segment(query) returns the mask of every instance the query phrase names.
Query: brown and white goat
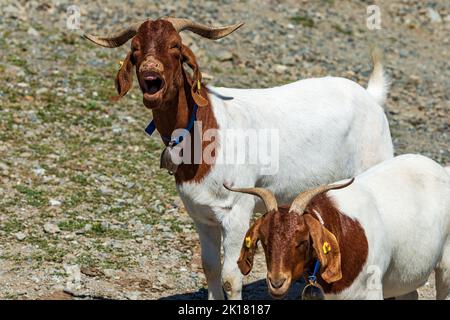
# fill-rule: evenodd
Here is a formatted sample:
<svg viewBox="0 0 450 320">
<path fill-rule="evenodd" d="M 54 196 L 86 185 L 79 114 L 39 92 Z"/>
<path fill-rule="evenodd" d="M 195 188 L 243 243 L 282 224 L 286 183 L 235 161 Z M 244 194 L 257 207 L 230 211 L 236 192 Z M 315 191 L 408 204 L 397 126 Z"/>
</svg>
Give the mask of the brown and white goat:
<svg viewBox="0 0 450 320">
<path fill-rule="evenodd" d="M 411 293 L 425 283 L 434 269 L 436 274 L 436 295 L 438 299 L 450 298 L 450 175 L 440 165 L 428 158 L 417 155 L 402 155 L 375 166 L 348 183 L 322 186 L 300 193 L 290 206 L 278 206 L 275 198 L 269 190 L 258 188 L 226 188 L 232 191 L 248 193 L 261 197 L 266 205 L 267 213 L 255 221 L 246 234 L 238 262 L 241 271 L 245 276 L 251 271 L 258 242 L 261 242 L 265 254 L 267 267 L 267 283 L 270 294 L 277 299 L 286 295 L 291 284 L 305 275 L 306 270 L 312 271 L 317 259 L 321 267 L 316 278 L 328 299 L 377 299 L 397 297 L 411 297 Z"/>
<path fill-rule="evenodd" d="M 111 48 L 120 46 L 131 39 L 131 48 L 116 78 L 119 99 L 131 89 L 133 69 L 135 69 L 143 97 L 144 105 L 152 110 L 155 125 L 167 147 L 161 160 L 172 159 L 173 149 L 164 138 L 176 136 L 177 129 L 187 128 L 194 115 L 199 125 L 190 130 L 192 135 L 198 134 L 203 138 L 199 144 L 191 143 L 190 155 L 211 155 L 212 161 L 185 161 L 173 170 L 179 194 L 186 208 L 196 225 L 201 242 L 203 267 L 208 283 L 209 299 L 224 299 L 223 288 L 230 299 L 241 299 L 242 276 L 236 265 L 242 240 L 249 225 L 251 214 L 261 207 L 261 202 L 248 195 L 231 193 L 221 187 L 223 183 L 271 188 L 280 201 L 291 201 L 300 190 L 356 175 L 371 166 L 393 156 L 393 148 L 387 120 L 382 107 L 387 91 L 380 60 L 374 60 L 374 69 L 367 90 L 351 80 L 335 77 L 305 79 L 274 88 L 258 89 L 240 89 L 203 86 L 200 69 L 191 50 L 183 44 L 179 32 L 186 29 L 208 39 L 219 39 L 238 29 L 242 24 L 216 28 L 202 25 L 186 19 L 166 18 L 140 22 L 109 37 L 85 36 L 96 44 Z M 267 156 L 252 148 L 265 139 L 264 135 L 257 141 L 244 141 L 243 147 L 228 144 L 230 131 L 240 132 L 243 140 L 250 129 L 259 134 L 269 130 L 277 134 L 270 148 L 269 163 L 265 162 Z M 243 151 L 246 161 L 233 161 L 234 150 Z M 249 160 L 255 153 L 260 161 L 254 163 Z M 184 68 L 184 63 L 193 70 L 192 77 Z M 224 261 L 221 265 L 221 243 L 224 250 Z M 162 161 L 162 165 L 168 169 L 170 161 Z M 189 144 L 185 143 L 184 150 L 189 150 Z"/>
</svg>

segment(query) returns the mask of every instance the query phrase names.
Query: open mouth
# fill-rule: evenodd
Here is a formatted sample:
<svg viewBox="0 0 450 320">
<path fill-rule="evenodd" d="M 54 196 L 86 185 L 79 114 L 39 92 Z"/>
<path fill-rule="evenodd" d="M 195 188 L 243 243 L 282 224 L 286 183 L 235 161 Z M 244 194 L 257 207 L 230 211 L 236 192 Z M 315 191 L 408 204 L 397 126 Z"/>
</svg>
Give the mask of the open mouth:
<svg viewBox="0 0 450 320">
<path fill-rule="evenodd" d="M 164 81 L 161 76 L 157 74 L 152 72 L 153 73 L 148 73 L 144 75 L 144 80 L 145 94 L 148 96 L 152 96 L 156 94 L 162 90 L 164 86 Z"/>
</svg>

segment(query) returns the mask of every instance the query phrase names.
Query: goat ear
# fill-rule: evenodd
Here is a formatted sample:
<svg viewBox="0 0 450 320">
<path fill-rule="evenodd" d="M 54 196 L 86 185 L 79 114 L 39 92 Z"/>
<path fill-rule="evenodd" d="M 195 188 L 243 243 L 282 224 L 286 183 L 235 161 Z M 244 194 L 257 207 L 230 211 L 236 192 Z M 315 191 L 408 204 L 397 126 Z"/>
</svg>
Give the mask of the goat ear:
<svg viewBox="0 0 450 320">
<path fill-rule="evenodd" d="M 334 234 L 332 233 L 317 220 L 307 213 L 304 218 L 309 230 L 312 240 L 314 249 L 323 269 L 321 276 L 328 283 L 336 282 L 342 278 L 341 263 L 341 256 L 338 242 Z"/>
<path fill-rule="evenodd" d="M 116 87 L 118 92 L 118 96 L 115 96 L 110 99 L 116 101 L 123 97 L 128 92 L 132 85 L 133 78 L 132 73 L 134 64 L 132 60 L 132 55 L 131 50 L 127 55 L 116 76 L 115 81 Z"/>
<path fill-rule="evenodd" d="M 237 262 L 239 268 L 242 274 L 245 275 L 249 274 L 253 266 L 253 261 L 259 239 L 259 228 L 263 219 L 259 217 L 246 233 L 238 261 Z"/>
<path fill-rule="evenodd" d="M 199 84 L 201 84 L 202 76 L 194 54 L 188 47 L 183 44 L 181 51 L 183 59 L 183 62 L 187 64 L 193 71 L 193 82 L 191 85 L 191 94 L 196 104 L 200 107 L 204 107 L 208 105 L 208 100 L 201 96 L 201 89 Z"/>
</svg>

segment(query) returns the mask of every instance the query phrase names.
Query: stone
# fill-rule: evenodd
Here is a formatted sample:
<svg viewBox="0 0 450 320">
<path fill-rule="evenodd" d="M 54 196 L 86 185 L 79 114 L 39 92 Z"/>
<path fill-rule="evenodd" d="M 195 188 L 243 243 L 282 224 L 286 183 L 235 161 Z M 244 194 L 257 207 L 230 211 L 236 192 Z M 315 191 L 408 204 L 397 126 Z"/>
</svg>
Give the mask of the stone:
<svg viewBox="0 0 450 320">
<path fill-rule="evenodd" d="M 219 61 L 221 61 L 221 62 L 233 60 L 233 54 L 229 51 L 225 50 L 221 50 L 215 54 L 215 58 Z"/>
<path fill-rule="evenodd" d="M 104 269 L 103 272 L 103 274 L 107 277 L 111 278 L 115 276 L 116 274 L 116 270 L 112 269 Z"/>
<path fill-rule="evenodd" d="M 113 192 L 113 190 L 105 186 L 101 186 L 99 190 L 101 194 L 106 195 L 111 195 Z"/>
<path fill-rule="evenodd" d="M 153 227 L 151 224 L 145 224 L 144 227 L 144 234 L 151 234 Z"/>
<path fill-rule="evenodd" d="M 50 223 L 48 223 L 44 224 L 44 228 L 43 226 L 45 232 L 51 234 L 55 234 L 60 232 L 60 230 L 58 226 L 54 224 Z"/>
<path fill-rule="evenodd" d="M 14 234 L 17 240 L 21 241 L 25 239 L 27 235 L 24 233 L 22 232 L 18 232 Z"/>
<path fill-rule="evenodd" d="M 129 300 L 138 300 L 140 296 L 140 292 L 136 291 L 133 291 L 125 293 L 125 297 Z"/>
<path fill-rule="evenodd" d="M 117 125 L 113 125 L 112 128 L 112 132 L 117 135 L 118 135 L 125 131 L 125 129 Z"/>
<path fill-rule="evenodd" d="M 49 201 L 49 205 L 52 206 L 61 206 L 62 202 L 56 199 L 50 199 Z"/>
<path fill-rule="evenodd" d="M 184 206 L 184 205 L 180 197 L 174 197 L 173 204 L 174 207 L 176 208 L 180 208 Z"/>
<path fill-rule="evenodd" d="M 442 21 L 442 19 L 440 15 L 435 9 L 428 7 L 427 9 L 427 13 L 428 17 L 432 23 L 441 23 Z"/>
<path fill-rule="evenodd" d="M 40 34 L 37 30 L 32 27 L 29 27 L 27 31 L 27 34 L 34 37 L 39 37 L 40 35 Z"/>
<path fill-rule="evenodd" d="M 12 65 L 5 67 L 4 74 L 5 74 L 9 76 L 21 77 L 25 77 L 26 74 L 24 70 L 20 67 Z"/>
<path fill-rule="evenodd" d="M 93 224 L 86 224 L 83 228 L 84 232 L 88 232 L 91 231 L 93 226 L 91 225 Z"/>
<path fill-rule="evenodd" d="M 286 72 L 288 69 L 288 67 L 284 65 L 278 64 L 274 66 L 274 69 L 277 74 L 282 74 L 286 73 Z"/>
<path fill-rule="evenodd" d="M 37 167 L 33 169 L 33 172 L 38 176 L 43 176 L 45 174 L 46 170 L 40 167 Z"/>
<path fill-rule="evenodd" d="M 103 221 L 102 223 L 101 221 L 101 226 L 102 230 L 109 230 L 111 228 L 111 224 L 109 222 L 105 221 Z"/>
<path fill-rule="evenodd" d="M 28 18 L 25 9 L 17 3 L 14 5 L 11 4 L 3 8 L 3 15 L 7 16 L 8 17 L 19 19 L 23 21 L 26 21 Z"/>
<path fill-rule="evenodd" d="M 2 162 L 0 162 L 0 170 L 3 171 L 7 171 L 9 170 L 9 166 L 6 164 Z"/>
<path fill-rule="evenodd" d="M 29 87 L 29 84 L 24 82 L 20 82 L 16 84 L 17 86 L 17 87 L 21 88 L 25 88 Z"/>
<path fill-rule="evenodd" d="M 49 91 L 48 88 L 47 88 L 43 87 L 45 88 L 41 88 L 37 90 L 36 91 L 36 95 L 41 95 L 47 93 Z"/>
<path fill-rule="evenodd" d="M 399 52 L 400 57 L 404 58 L 408 57 L 409 53 L 409 51 L 405 49 L 401 49 Z"/>
</svg>

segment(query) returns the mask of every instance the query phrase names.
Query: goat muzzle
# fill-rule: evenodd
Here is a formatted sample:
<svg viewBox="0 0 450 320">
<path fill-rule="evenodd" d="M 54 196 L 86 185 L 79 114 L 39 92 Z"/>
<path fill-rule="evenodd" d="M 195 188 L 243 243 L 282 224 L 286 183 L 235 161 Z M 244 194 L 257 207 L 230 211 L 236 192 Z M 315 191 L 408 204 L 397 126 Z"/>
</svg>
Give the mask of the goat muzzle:
<svg viewBox="0 0 450 320">
<path fill-rule="evenodd" d="M 270 295 L 277 299 L 281 299 L 286 296 L 289 290 L 291 283 L 291 277 L 286 275 L 281 275 L 274 277 L 270 275 L 267 275 L 267 279 L 266 280 L 268 287 Z"/>
</svg>

